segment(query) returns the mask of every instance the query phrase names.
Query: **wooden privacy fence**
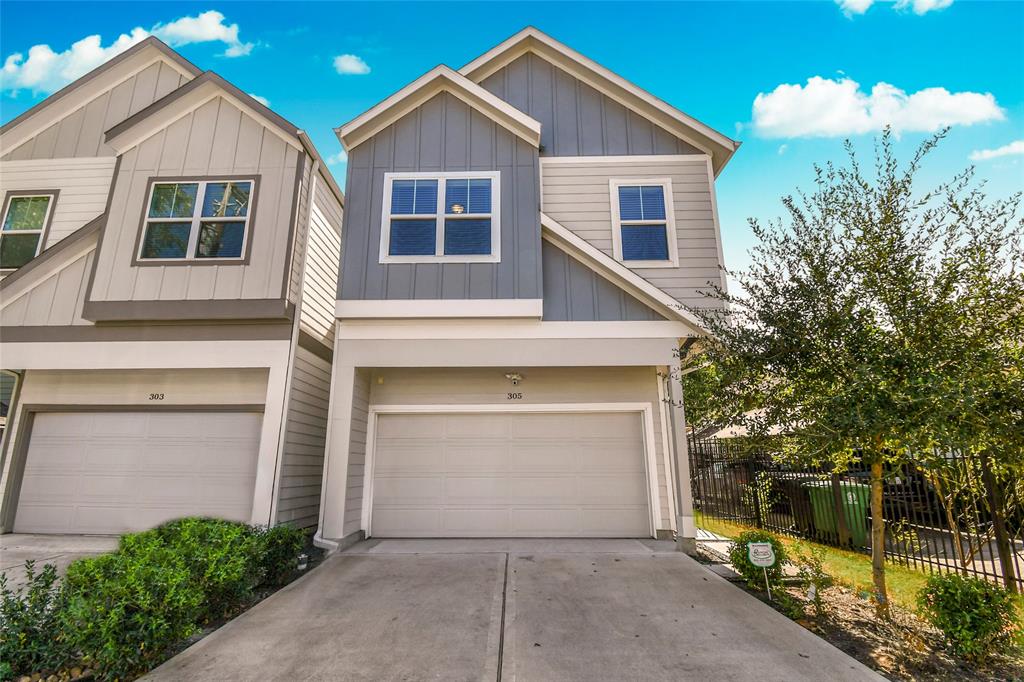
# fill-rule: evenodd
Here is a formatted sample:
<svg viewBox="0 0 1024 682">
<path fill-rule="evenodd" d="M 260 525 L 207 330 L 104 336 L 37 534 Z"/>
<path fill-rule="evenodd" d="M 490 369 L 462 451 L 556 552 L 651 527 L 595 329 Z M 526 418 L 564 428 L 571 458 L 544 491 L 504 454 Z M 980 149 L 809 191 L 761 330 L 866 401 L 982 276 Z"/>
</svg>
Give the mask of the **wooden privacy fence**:
<svg viewBox="0 0 1024 682">
<path fill-rule="evenodd" d="M 995 473 L 979 458 L 950 452 L 937 467 L 926 469 L 908 465 L 887 468 L 883 488 L 883 514 L 886 525 L 886 555 L 892 562 L 926 571 L 970 575 L 998 582 L 1017 592 L 1024 591 L 1024 478 L 1018 473 Z M 694 508 L 705 516 L 863 552 L 870 552 L 869 468 L 855 465 L 842 473 L 818 468 L 794 468 L 774 461 L 768 454 L 743 447 L 741 443 L 727 439 L 706 439 L 690 437 L 688 441 Z"/>
</svg>

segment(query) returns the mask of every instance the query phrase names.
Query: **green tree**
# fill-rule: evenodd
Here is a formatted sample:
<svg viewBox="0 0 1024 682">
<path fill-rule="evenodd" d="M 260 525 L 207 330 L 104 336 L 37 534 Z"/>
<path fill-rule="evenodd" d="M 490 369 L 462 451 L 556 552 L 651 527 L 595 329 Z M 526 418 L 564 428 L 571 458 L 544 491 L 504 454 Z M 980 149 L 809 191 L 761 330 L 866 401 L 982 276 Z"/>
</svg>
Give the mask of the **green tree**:
<svg viewBox="0 0 1024 682">
<path fill-rule="evenodd" d="M 975 450 L 1005 454 L 1020 437 L 1020 391 L 1021 362 L 1024 252 L 1021 248 L 1020 195 L 1004 200 L 989 200 L 968 169 L 930 191 L 919 192 L 914 182 L 923 161 L 945 135 L 945 131 L 924 142 L 905 166 L 897 162 L 889 130 L 876 141 L 874 172 L 867 176 L 848 142 L 848 163 L 815 168 L 815 191 L 783 197 L 788 219 L 765 223 L 749 221 L 757 241 L 749 270 L 733 273 L 741 292 L 729 294 L 716 287 L 709 295 L 726 303 L 729 314 L 693 309 L 714 336 L 686 355 L 686 363 L 714 365 L 721 378 L 712 412 L 731 415 L 780 457 L 831 464 L 839 470 L 857 458 L 870 468 L 873 582 L 878 616 L 889 616 L 884 567 L 883 479 L 888 466 L 909 462 L 925 468 L 940 464 L 951 448 L 966 445 Z"/>
</svg>

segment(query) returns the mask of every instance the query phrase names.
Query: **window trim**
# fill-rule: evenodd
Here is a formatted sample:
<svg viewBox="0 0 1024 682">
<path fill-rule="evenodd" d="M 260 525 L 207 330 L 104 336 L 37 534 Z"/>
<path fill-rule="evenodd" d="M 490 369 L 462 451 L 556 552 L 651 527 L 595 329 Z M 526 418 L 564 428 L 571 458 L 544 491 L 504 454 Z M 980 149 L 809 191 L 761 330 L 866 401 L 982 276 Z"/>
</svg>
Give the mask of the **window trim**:
<svg viewBox="0 0 1024 682">
<path fill-rule="evenodd" d="M 613 255 L 616 260 L 631 268 L 679 268 L 678 245 L 678 235 L 675 222 L 672 183 L 670 178 L 614 178 L 609 180 L 610 208 L 611 216 Z M 643 186 L 662 186 L 665 200 L 665 220 L 667 245 L 669 258 L 665 260 L 624 260 L 622 252 L 622 234 L 621 229 L 623 225 L 659 223 L 663 221 L 644 220 L 623 222 L 620 217 L 619 188 L 625 186 Z"/>
<path fill-rule="evenodd" d="M 230 265 L 249 265 L 251 257 L 253 237 L 261 178 L 261 174 L 234 174 L 228 175 L 176 176 L 162 176 L 150 177 L 147 182 L 131 265 L 140 267 L 161 266 Z M 192 216 L 188 250 L 194 250 L 199 234 L 199 226 L 204 219 L 201 215 L 201 208 L 206 184 L 232 181 L 237 182 L 253 182 L 250 194 L 249 209 L 246 217 L 241 256 L 228 258 L 198 258 L 194 256 L 181 258 L 141 258 L 151 202 L 155 185 L 177 183 L 198 183 L 196 208 Z M 186 219 L 157 219 L 158 222 L 185 222 Z M 214 219 L 206 217 L 207 222 Z"/>
<path fill-rule="evenodd" d="M 60 193 L 60 189 L 48 189 L 44 190 L 8 190 L 5 195 L 0 213 L 0 241 L 3 234 L 2 226 L 6 220 L 12 199 L 16 198 L 50 196 L 46 215 L 44 219 L 42 228 L 38 231 L 9 231 L 13 233 L 28 234 L 39 233 L 36 251 L 32 258 L 27 261 L 26 265 L 33 259 L 39 256 L 45 248 L 46 240 L 48 239 L 55 211 L 55 207 Z M 5 267 L 0 269 L 0 273 L 8 274 L 16 271 L 20 268 Z"/>
<path fill-rule="evenodd" d="M 379 263 L 385 264 L 396 263 L 498 263 L 501 259 L 500 224 L 501 202 L 501 171 L 485 171 L 389 172 L 384 173 L 384 182 L 380 234 Z M 457 255 L 443 255 L 445 218 L 457 215 L 445 213 L 445 182 L 450 179 L 476 179 L 487 178 L 491 180 L 491 212 L 487 214 L 457 214 L 458 219 L 489 218 L 491 222 L 491 253 L 486 255 L 461 254 Z M 391 219 L 400 218 L 435 220 L 435 253 L 431 255 L 389 255 Z M 393 180 L 424 180 L 435 179 L 439 182 L 435 213 L 410 215 L 400 214 L 392 215 L 390 211 Z"/>
</svg>

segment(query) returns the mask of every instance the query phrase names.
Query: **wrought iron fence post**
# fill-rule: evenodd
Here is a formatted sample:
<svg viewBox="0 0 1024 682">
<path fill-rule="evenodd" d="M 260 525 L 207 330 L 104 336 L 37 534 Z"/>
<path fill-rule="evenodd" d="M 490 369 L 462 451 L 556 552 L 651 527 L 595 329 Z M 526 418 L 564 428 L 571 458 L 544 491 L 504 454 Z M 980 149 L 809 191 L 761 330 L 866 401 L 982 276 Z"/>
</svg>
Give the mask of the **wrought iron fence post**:
<svg viewBox="0 0 1024 682">
<path fill-rule="evenodd" d="M 979 455 L 984 485 L 991 514 L 995 539 L 1001 567 L 1004 586 L 1012 593 L 1017 593 L 1018 589 L 1010 541 L 1006 528 L 1003 512 L 1002 496 L 991 467 L 991 462 L 987 452 L 983 451 Z"/>
<path fill-rule="evenodd" d="M 764 527 L 762 522 L 761 505 L 759 482 L 757 477 L 758 471 L 755 465 L 755 456 L 751 453 L 747 459 L 748 480 L 751 487 L 754 511 L 754 522 L 756 527 L 760 529 Z"/>
</svg>

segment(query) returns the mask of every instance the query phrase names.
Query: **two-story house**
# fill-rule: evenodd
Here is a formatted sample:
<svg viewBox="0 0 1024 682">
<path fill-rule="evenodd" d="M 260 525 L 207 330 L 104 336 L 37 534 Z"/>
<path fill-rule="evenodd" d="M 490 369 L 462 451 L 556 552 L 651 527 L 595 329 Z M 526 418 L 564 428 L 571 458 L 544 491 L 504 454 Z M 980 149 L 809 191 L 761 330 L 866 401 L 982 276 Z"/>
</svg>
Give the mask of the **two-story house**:
<svg viewBox="0 0 1024 682">
<path fill-rule="evenodd" d="M 529 27 L 458 70 L 439 65 L 336 131 L 349 155 L 327 453 L 317 541 L 327 547 L 344 545 L 361 536 L 394 537 L 550 536 L 694 537 L 680 383 L 669 378 L 681 341 L 704 334 L 684 305 L 701 305 L 709 282 L 724 283 L 714 180 L 739 145 L 536 29 Z"/>
<path fill-rule="evenodd" d="M 7 419 L 0 453 L 0 532 L 115 533 L 149 527 L 169 518 L 197 514 L 268 524 L 287 522 L 306 527 L 317 525 L 333 347 L 343 194 L 304 132 L 214 73 L 202 71 L 155 38 L 148 38 L 51 96 L 0 128 L 0 367 L 5 371 L 4 407 Z"/>
</svg>

